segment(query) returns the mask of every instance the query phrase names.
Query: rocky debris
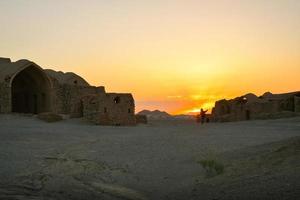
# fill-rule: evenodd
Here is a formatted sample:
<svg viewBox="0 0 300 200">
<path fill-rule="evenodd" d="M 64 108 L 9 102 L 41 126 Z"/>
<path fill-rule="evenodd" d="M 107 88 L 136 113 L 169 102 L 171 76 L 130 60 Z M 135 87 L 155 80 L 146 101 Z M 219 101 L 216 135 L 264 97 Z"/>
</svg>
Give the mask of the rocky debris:
<svg viewBox="0 0 300 200">
<path fill-rule="evenodd" d="M 44 112 L 46 113 L 42 113 L 38 114 L 37 118 L 38 116 L 38 120 L 39 119 L 46 122 L 50 123 L 59 121 L 63 120 L 63 117 L 60 115 L 54 113 L 48 112 Z"/>
</svg>

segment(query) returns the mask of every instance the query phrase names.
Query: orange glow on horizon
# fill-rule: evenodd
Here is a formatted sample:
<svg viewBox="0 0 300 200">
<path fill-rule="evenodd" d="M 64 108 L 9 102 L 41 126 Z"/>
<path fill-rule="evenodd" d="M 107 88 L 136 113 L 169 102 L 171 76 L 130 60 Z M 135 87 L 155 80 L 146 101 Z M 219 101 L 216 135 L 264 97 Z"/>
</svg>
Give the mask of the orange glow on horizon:
<svg viewBox="0 0 300 200">
<path fill-rule="evenodd" d="M 24 58 L 33 61 L 42 67 L 67 72 L 73 72 L 81 76 L 93 86 L 105 86 L 106 92 L 133 93 L 137 112 L 144 109 L 165 111 L 172 114 L 196 113 L 201 108 L 211 110 L 217 100 L 239 96 L 249 93 L 261 95 L 265 92 L 280 93 L 300 90 L 300 75 L 300 1 L 291 0 L 255 1 L 228 1 L 212 0 L 206 1 L 192 0 L 184 1 L 180 0 L 164 1 L 159 0 L 145 1 L 88 1 L 81 0 L 73 1 L 61 0 L 58 7 L 56 1 L 24 1 L 18 3 L 14 0 L 0 2 L 1 19 L 10 19 L 1 21 L 0 56 L 9 57 L 14 61 Z"/>
<path fill-rule="evenodd" d="M 187 108 L 177 111 L 173 113 L 171 113 L 175 115 L 182 114 L 195 115 L 199 114 L 199 113 L 201 109 L 201 108 L 205 110 L 209 110 L 208 111 L 207 113 L 211 113 L 211 111 L 215 104 L 215 102 L 206 102 L 202 104 L 201 104 L 197 107 Z"/>
</svg>

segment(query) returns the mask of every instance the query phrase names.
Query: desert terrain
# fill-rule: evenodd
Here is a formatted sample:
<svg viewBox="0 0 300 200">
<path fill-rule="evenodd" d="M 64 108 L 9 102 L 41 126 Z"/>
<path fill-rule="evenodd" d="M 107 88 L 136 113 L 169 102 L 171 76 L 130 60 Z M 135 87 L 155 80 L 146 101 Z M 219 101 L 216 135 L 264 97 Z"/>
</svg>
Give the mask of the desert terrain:
<svg viewBox="0 0 300 200">
<path fill-rule="evenodd" d="M 69 119 L 54 123 L 46 123 L 32 116 L 10 115 L 2 114 L 0 118 L 0 199 L 43 199 L 47 200 L 58 199 L 70 199 L 74 200 L 89 199 L 130 199 L 134 200 L 143 199 L 155 200 L 163 199 L 299 199 L 300 195 L 300 117 L 272 120 L 263 120 L 225 123 L 213 123 L 201 125 L 189 120 L 165 120 L 151 121 L 147 124 L 134 127 L 123 127 L 101 126 L 92 125 L 79 119 Z"/>
</svg>

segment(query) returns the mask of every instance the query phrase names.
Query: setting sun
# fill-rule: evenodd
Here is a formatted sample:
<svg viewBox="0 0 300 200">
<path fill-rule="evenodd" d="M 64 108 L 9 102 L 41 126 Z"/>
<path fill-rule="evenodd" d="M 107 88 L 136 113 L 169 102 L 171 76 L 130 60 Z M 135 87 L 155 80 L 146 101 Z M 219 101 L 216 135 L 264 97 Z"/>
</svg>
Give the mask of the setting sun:
<svg viewBox="0 0 300 200">
<path fill-rule="evenodd" d="M 194 112 L 202 107 L 206 109 L 211 109 L 215 101 L 225 98 L 230 98 L 250 92 L 260 95 L 266 91 L 277 93 L 297 90 L 300 83 L 298 76 L 300 72 L 300 37 L 299 10 L 295 3 L 283 3 L 287 1 L 238 1 L 229 4 L 224 1 L 196 1 L 192 0 L 184 1 L 175 0 L 173 1 L 121 1 L 114 2 L 92 1 L 88 4 L 84 1 L 61 1 L 59 7 L 56 2 L 30 1 L 22 1 L 18 3 L 10 3 L 10 1 L 1 1 L 0 6 L 1 14 L 6 17 L 1 22 L 1 43 L 0 54 L 4 57 L 9 57 L 13 60 L 24 58 L 35 61 L 43 67 L 65 72 L 72 71 L 83 77 L 92 85 L 105 86 L 107 92 L 114 91 L 133 93 L 135 99 L 137 112 L 146 109 L 152 110 L 159 109 L 174 114 Z M 287 77 L 285 81 L 281 81 L 283 77 Z M 14 15 L 16 10 L 19 15 Z"/>
<path fill-rule="evenodd" d="M 283 200 L 300 199 L 300 0 L 0 0 L 0 199 L 34 200 L 101 200 L 232 200 Z"/>
<path fill-rule="evenodd" d="M 195 115 L 199 114 L 201 108 L 205 110 L 208 110 L 208 113 L 210 113 L 212 108 L 214 107 L 214 102 L 208 102 L 202 103 L 200 102 L 197 107 L 190 108 L 188 107 L 184 109 L 178 111 L 173 114 L 186 114 Z"/>
</svg>

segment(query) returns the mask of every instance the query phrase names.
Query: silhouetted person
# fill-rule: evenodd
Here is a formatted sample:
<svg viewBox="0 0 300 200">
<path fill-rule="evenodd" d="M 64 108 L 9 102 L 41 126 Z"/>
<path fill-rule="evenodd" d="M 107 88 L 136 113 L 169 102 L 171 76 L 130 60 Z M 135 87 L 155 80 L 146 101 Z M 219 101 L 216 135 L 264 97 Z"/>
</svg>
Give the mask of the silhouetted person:
<svg viewBox="0 0 300 200">
<path fill-rule="evenodd" d="M 209 110 L 205 110 L 205 111 L 201 108 L 200 113 L 201 123 L 202 125 L 205 121 L 206 115 L 206 112 Z"/>
</svg>

